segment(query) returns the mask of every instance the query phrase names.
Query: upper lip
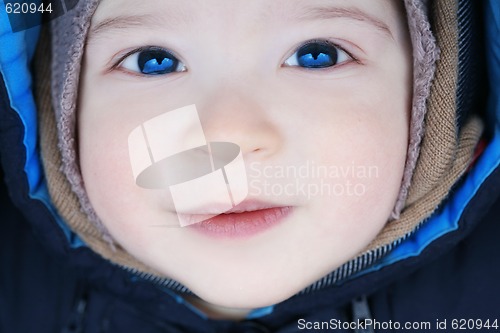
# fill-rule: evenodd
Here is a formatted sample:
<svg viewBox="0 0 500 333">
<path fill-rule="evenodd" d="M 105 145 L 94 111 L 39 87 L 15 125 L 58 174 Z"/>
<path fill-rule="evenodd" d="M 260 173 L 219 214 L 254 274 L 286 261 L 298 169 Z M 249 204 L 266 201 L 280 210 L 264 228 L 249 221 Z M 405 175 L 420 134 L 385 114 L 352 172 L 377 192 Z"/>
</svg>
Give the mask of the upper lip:
<svg viewBox="0 0 500 333">
<path fill-rule="evenodd" d="M 273 203 L 266 202 L 255 200 L 245 200 L 240 203 L 232 208 L 228 210 L 224 210 L 225 205 L 221 205 L 217 203 L 213 203 L 209 204 L 193 209 L 188 212 L 177 212 L 181 214 L 202 215 L 225 214 L 240 213 L 256 211 L 273 208 L 278 208 L 287 207 L 284 205 L 280 205 Z"/>
<path fill-rule="evenodd" d="M 254 211 L 262 210 L 266 209 L 283 207 L 285 206 L 274 204 L 276 203 L 270 203 L 253 200 L 244 200 L 239 204 L 235 206 L 231 209 L 225 212 L 225 214 L 236 213 L 240 213 Z"/>
</svg>

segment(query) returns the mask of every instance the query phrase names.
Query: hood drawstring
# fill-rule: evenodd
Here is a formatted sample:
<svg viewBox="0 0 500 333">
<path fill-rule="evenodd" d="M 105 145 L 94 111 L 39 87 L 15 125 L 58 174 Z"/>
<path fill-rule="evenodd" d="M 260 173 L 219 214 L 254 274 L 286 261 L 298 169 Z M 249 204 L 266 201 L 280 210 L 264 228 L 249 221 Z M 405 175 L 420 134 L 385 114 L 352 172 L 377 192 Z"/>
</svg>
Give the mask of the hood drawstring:
<svg viewBox="0 0 500 333">
<path fill-rule="evenodd" d="M 82 333 L 84 329 L 84 323 L 87 306 L 87 295 L 83 294 L 76 303 L 75 307 L 69 316 L 67 324 L 62 329 L 61 333 Z"/>
<path fill-rule="evenodd" d="M 358 323 L 356 322 L 365 323 L 367 320 L 371 320 L 372 318 L 368 302 L 366 296 L 362 296 L 355 299 L 351 301 L 352 309 L 352 321 Z M 355 333 L 374 333 L 374 330 L 372 326 L 361 325 L 352 331 Z"/>
</svg>

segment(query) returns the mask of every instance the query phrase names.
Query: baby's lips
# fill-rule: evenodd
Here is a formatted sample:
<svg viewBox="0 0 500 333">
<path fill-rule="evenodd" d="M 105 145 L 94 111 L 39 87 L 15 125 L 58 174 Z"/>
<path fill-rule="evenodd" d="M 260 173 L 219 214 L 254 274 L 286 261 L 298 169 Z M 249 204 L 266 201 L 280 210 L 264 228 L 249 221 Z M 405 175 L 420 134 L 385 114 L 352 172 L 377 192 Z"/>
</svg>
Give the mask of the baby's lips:
<svg viewBox="0 0 500 333">
<path fill-rule="evenodd" d="M 232 205 L 225 202 L 218 202 L 216 203 L 215 202 L 200 206 L 192 206 L 181 211 L 176 209 L 176 213 L 179 215 L 200 215 L 214 216 L 225 213 L 230 211 L 233 207 Z"/>
<path fill-rule="evenodd" d="M 278 205 L 274 203 L 264 202 L 253 200 L 246 200 L 235 206 L 231 207 L 222 202 L 213 202 L 209 204 L 192 208 L 188 211 L 176 212 L 181 226 L 183 227 L 202 222 L 218 215 L 225 214 L 237 214 L 275 208 L 288 207 L 284 205 Z"/>
<path fill-rule="evenodd" d="M 221 214 L 241 213 L 273 208 L 286 207 L 286 205 L 279 205 L 274 203 L 266 202 L 255 200 L 246 200 L 226 210 L 227 206 L 223 203 L 219 202 L 213 202 L 206 205 L 195 207 L 189 211 L 182 212 L 182 214 L 200 215 Z"/>
</svg>

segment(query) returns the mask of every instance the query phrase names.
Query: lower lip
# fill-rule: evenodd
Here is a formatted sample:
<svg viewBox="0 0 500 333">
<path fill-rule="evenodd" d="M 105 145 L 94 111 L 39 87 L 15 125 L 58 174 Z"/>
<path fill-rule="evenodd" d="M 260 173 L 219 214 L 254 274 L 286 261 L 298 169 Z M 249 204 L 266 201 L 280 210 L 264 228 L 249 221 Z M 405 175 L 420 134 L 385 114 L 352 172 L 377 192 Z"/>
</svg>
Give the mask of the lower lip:
<svg viewBox="0 0 500 333">
<path fill-rule="evenodd" d="M 277 207 L 267 209 L 238 213 L 222 214 L 189 226 L 191 228 L 204 234 L 212 237 L 227 238 L 243 238 L 252 236 L 268 230 L 284 221 L 286 217 L 290 215 L 292 211 L 292 207 Z"/>
</svg>

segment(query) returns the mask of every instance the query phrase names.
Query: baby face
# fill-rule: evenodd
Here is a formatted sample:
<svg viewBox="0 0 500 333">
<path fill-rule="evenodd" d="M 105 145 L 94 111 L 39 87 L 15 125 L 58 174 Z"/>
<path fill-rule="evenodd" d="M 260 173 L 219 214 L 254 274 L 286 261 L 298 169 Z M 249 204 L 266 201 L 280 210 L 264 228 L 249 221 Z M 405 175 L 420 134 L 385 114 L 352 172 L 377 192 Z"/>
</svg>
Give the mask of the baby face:
<svg viewBox="0 0 500 333">
<path fill-rule="evenodd" d="M 207 302 L 227 307 L 252 308 L 264 306 L 284 300 L 338 267 L 364 249 L 386 223 L 399 193 L 406 157 L 412 85 L 412 59 L 405 19 L 398 2 L 389 0 L 259 0 L 245 1 L 223 0 L 152 0 L 141 2 L 130 0 L 103 0 L 93 18 L 81 77 L 78 119 L 80 164 L 85 186 L 94 209 L 114 238 L 130 253 L 149 266 L 182 283 Z M 144 189 L 136 184 L 131 167 L 128 136 L 139 125 L 161 114 L 195 104 L 207 142 L 234 142 L 241 150 L 247 174 L 248 195 L 238 208 L 213 219 L 187 227 L 180 227 L 169 189 Z M 214 193 L 214 206 L 218 199 Z"/>
</svg>

